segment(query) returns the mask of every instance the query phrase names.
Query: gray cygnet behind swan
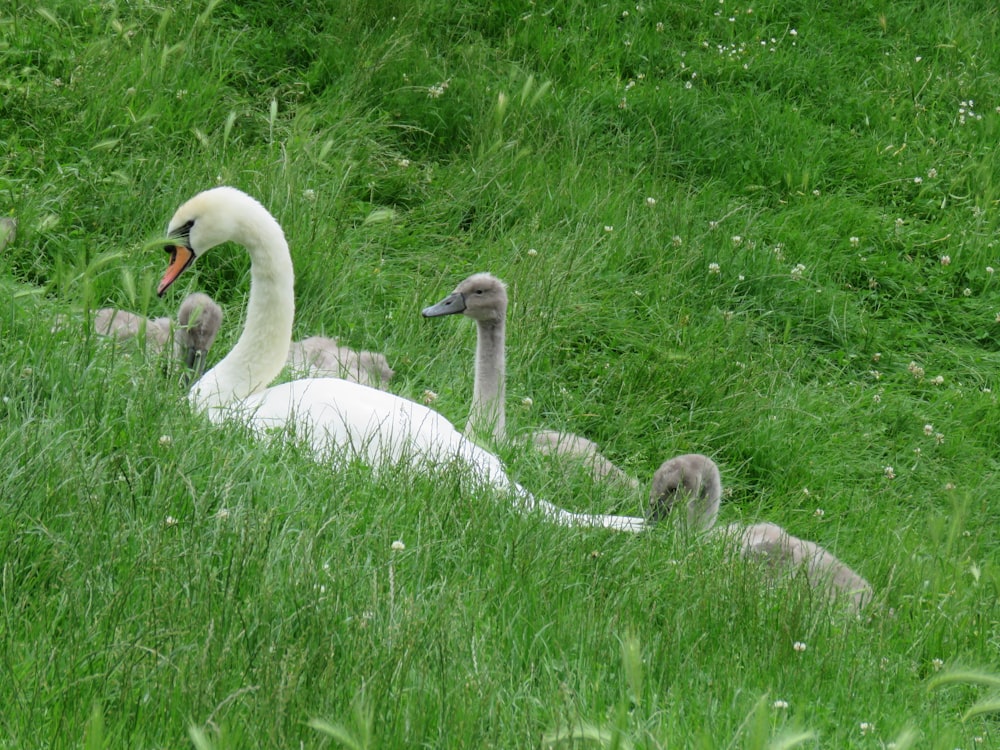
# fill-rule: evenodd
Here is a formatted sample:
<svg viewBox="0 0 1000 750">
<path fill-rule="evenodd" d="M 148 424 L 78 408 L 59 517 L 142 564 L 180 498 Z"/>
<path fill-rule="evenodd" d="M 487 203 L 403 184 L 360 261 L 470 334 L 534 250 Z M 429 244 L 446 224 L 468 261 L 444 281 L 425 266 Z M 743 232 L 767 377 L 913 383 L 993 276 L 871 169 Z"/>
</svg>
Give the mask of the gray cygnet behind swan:
<svg viewBox="0 0 1000 750">
<path fill-rule="evenodd" d="M 498 441 L 506 440 L 505 405 L 505 325 L 508 297 L 505 283 L 488 273 L 476 273 L 462 281 L 451 294 L 436 304 L 422 310 L 423 317 L 436 317 L 461 313 L 477 322 L 477 338 L 473 400 L 464 434 L 491 438 Z M 640 483 L 629 476 L 605 457 L 593 441 L 571 433 L 545 430 L 533 433 L 531 438 L 537 449 L 548 455 L 569 456 L 582 460 L 590 469 L 595 479 L 611 478 L 638 490 Z"/>
<path fill-rule="evenodd" d="M 333 377 L 346 379 L 364 385 L 384 389 L 394 374 L 385 356 L 379 353 L 366 351 L 358 351 L 339 345 L 337 339 L 318 336 L 313 336 L 291 344 L 287 360 L 288 367 L 305 377 Z"/>
<path fill-rule="evenodd" d="M 713 537 L 720 537 L 735 542 L 743 559 L 761 559 L 776 575 L 804 568 L 809 584 L 814 588 L 826 588 L 832 597 L 845 599 L 853 611 L 858 612 L 871 600 L 873 593 L 871 585 L 853 570 L 818 544 L 792 536 L 780 526 L 770 523 L 759 523 L 744 527 L 735 523 L 713 530 L 719 510 L 722 488 L 718 467 L 709 457 L 699 454 L 685 454 L 665 461 L 653 475 L 650 498 L 649 518 L 654 521 L 663 519 L 677 505 L 686 501 L 687 516 L 686 523 L 689 531 L 710 532 Z"/>
<path fill-rule="evenodd" d="M 209 296 L 200 292 L 188 295 L 179 306 L 177 326 L 169 317 L 148 318 L 138 314 L 114 308 L 103 308 L 96 311 L 94 321 L 95 330 L 99 334 L 121 340 L 138 337 L 143 331 L 147 348 L 154 353 L 162 352 L 173 337 L 174 355 L 194 371 L 188 383 L 199 378 L 204 369 L 206 356 L 220 328 L 223 314 L 220 306 Z"/>
</svg>

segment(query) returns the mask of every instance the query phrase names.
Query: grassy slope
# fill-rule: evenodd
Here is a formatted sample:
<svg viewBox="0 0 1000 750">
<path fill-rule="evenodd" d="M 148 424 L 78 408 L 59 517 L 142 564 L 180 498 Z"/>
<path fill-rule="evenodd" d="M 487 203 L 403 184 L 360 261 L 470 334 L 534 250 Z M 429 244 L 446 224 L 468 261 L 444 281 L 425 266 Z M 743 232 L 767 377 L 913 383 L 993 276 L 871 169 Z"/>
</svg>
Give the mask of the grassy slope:
<svg viewBox="0 0 1000 750">
<path fill-rule="evenodd" d="M 193 725 L 220 747 L 320 745 L 311 717 L 342 723 L 361 745 L 526 746 L 563 727 L 619 728 L 641 747 L 761 747 L 784 731 L 815 730 L 820 747 L 871 747 L 912 727 L 927 748 L 997 743 L 990 717 L 961 720 L 980 688 L 926 689 L 938 664 L 997 665 L 996 402 L 997 135 L 1000 129 L 996 11 L 974 3 L 898 3 L 817 11 L 814 3 L 614 5 L 498 3 L 342 3 L 335 14 L 309 3 L 85 4 L 67 1 L 7 8 L 0 19 L 0 212 L 18 216 L 19 237 L 2 255 L 0 582 L 0 732 L 14 744 L 178 746 Z M 860 623 L 819 608 L 798 582 L 763 591 L 758 572 L 663 530 L 639 540 L 545 528 L 463 488 L 459 478 L 320 471 L 296 445 L 254 445 L 237 429 L 212 429 L 188 413 L 158 362 L 90 336 L 87 310 L 107 303 L 167 315 L 182 295 L 160 301 L 151 293 L 164 259 L 147 247 L 183 198 L 220 181 L 257 195 L 283 223 L 296 257 L 299 335 L 323 332 L 389 354 L 401 395 L 439 392 L 438 407 L 460 424 L 471 392 L 472 326 L 463 321 L 422 322 L 416 312 L 474 270 L 492 270 L 511 284 L 509 411 L 515 428 L 564 427 L 598 440 L 614 459 L 644 479 L 670 454 L 700 450 L 718 459 L 728 489 L 724 520 L 767 518 L 828 546 L 874 582 L 880 601 Z M 512 447 L 500 447 L 516 476 L 535 491 L 569 507 L 637 512 L 642 501 Z M 246 259 L 219 249 L 187 282 L 219 298 L 234 323 L 246 292 Z M 221 334 L 219 351 L 235 340 L 235 324 Z M 53 334 L 59 313 L 76 322 Z"/>
</svg>

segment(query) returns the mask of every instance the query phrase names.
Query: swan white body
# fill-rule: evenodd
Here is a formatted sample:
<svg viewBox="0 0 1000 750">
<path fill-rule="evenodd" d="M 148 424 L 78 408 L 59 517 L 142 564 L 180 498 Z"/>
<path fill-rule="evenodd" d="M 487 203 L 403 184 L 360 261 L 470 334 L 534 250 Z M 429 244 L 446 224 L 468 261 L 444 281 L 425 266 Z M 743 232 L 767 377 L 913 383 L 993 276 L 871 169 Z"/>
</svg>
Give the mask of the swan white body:
<svg viewBox="0 0 1000 750">
<path fill-rule="evenodd" d="M 505 325 L 508 297 L 505 284 L 489 273 L 477 273 L 463 280 L 448 297 L 422 311 L 423 317 L 435 317 L 461 313 L 477 322 L 477 339 L 472 406 L 465 431 L 467 435 L 475 435 L 501 441 L 506 439 L 505 420 Z M 531 440 L 539 451 L 548 455 L 567 456 L 582 461 L 590 470 L 595 479 L 611 478 L 637 490 L 640 484 L 605 457 L 593 441 L 575 434 L 544 429 L 531 434 Z"/>
<path fill-rule="evenodd" d="M 189 391 L 192 404 L 215 421 L 238 419 L 262 434 L 273 429 L 292 430 L 308 439 L 318 459 L 331 460 L 353 453 L 374 468 L 404 461 L 423 471 L 437 464 L 462 465 L 473 478 L 496 489 L 511 492 L 520 511 L 541 511 L 547 519 L 564 525 L 599 526 L 635 532 L 645 527 L 642 519 L 570 513 L 535 497 L 511 480 L 497 457 L 463 437 L 446 418 L 425 406 L 367 386 L 335 378 L 309 378 L 267 387 L 283 368 L 289 352 L 294 311 L 293 270 L 287 243 L 279 224 L 261 204 L 236 188 L 220 187 L 200 193 L 179 208 L 169 223 L 168 232 L 176 244 L 166 246 L 172 260 L 157 290 L 161 295 L 198 256 L 222 242 L 232 241 L 244 246 L 251 256 L 251 285 L 245 327 L 234 348 Z"/>
<path fill-rule="evenodd" d="M 858 611 L 874 596 L 870 583 L 818 544 L 792 536 L 783 528 L 773 523 L 759 523 L 744 527 L 737 523 L 714 529 L 721 501 L 721 481 L 718 467 L 709 457 L 699 454 L 686 454 L 665 461 L 653 476 L 650 499 L 650 518 L 657 519 L 664 517 L 678 504 L 686 501 L 688 529 L 697 532 L 708 532 L 733 544 L 744 559 L 761 559 L 776 575 L 804 569 L 809 583 L 813 588 L 826 589 L 832 597 L 843 598 L 854 611 Z"/>
</svg>

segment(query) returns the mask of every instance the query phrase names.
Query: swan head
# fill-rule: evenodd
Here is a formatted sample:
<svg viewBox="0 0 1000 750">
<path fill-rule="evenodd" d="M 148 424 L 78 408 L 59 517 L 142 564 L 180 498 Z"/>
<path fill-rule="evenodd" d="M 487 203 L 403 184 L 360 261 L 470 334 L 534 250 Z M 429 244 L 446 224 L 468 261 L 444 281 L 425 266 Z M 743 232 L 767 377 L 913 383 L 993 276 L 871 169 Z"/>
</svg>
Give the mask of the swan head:
<svg viewBox="0 0 1000 750">
<path fill-rule="evenodd" d="M 205 252 L 222 243 L 232 241 L 249 247 L 259 240 L 259 224 L 262 218 L 276 225 L 273 219 L 260 203 L 250 196 L 235 188 L 222 186 L 201 192 L 182 205 L 175 213 L 168 225 L 167 235 L 172 242 L 163 248 L 170 256 L 169 265 L 157 289 L 157 295 L 162 296 L 170 285 Z"/>
<path fill-rule="evenodd" d="M 181 355 L 187 367 L 193 371 L 192 381 L 199 379 L 204 369 L 207 354 L 212 345 L 221 326 L 223 314 L 221 307 L 209 296 L 200 292 L 189 295 L 182 303 L 178 312 L 179 329 L 176 336 Z"/>
<path fill-rule="evenodd" d="M 508 300 L 505 283 L 488 273 L 477 273 L 463 280 L 451 294 L 436 304 L 422 309 L 422 317 L 437 317 L 452 314 L 463 314 L 479 322 L 492 323 L 501 323 L 505 319 Z"/>
<path fill-rule="evenodd" d="M 721 481 L 717 465 L 709 457 L 699 454 L 686 454 L 665 461 L 653 475 L 648 518 L 653 521 L 663 520 L 677 504 L 685 504 L 687 511 L 686 525 L 691 531 L 706 531 L 714 525 L 718 514 L 721 495 Z"/>
</svg>

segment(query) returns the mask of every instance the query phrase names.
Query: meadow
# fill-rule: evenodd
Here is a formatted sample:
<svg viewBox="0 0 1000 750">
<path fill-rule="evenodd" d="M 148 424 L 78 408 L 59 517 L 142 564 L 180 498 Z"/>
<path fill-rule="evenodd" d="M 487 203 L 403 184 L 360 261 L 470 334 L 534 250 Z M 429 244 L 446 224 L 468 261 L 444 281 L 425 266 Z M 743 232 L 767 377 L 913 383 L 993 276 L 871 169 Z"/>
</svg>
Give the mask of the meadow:
<svg viewBox="0 0 1000 750">
<path fill-rule="evenodd" d="M 1000 490 L 1000 247 L 1000 10 L 977 0 L 819 3 L 802 0 L 667 0 L 613 3 L 578 0 L 345 0 L 335 3 L 252 0 L 13 0 L 0 6 L 0 215 L 17 219 L 17 236 L 0 238 L 0 748 L 599 747 L 616 748 L 1000 748 L 1000 512 L 991 500 Z M 642 535 L 564 528 L 513 512 L 502 494 L 472 490 L 458 473 L 323 466 L 295 436 L 260 442 L 240 425 L 215 426 L 189 408 L 170 359 L 94 335 L 93 311 L 109 305 L 153 316 L 173 315 L 185 291 L 207 291 L 227 312 L 210 364 L 236 342 L 248 290 L 249 260 L 238 247 L 217 248 L 161 298 L 154 293 L 167 261 L 158 243 L 175 208 L 197 192 L 224 183 L 256 196 L 284 226 L 296 266 L 296 338 L 319 334 L 386 355 L 396 372 L 389 389 L 465 423 L 472 391 L 475 326 L 463 319 L 423 320 L 419 313 L 474 271 L 490 271 L 509 283 L 507 412 L 511 432 L 562 428 L 591 438 L 644 489 L 595 483 L 580 465 L 545 457 L 513 441 L 492 447 L 531 492 L 572 510 L 643 514 L 651 475 L 665 458 L 698 451 L 720 464 L 725 492 L 719 522 L 772 521 L 829 549 L 873 583 L 875 600 L 857 616 L 811 590 L 801 575 L 780 580 L 667 522 Z"/>
</svg>

